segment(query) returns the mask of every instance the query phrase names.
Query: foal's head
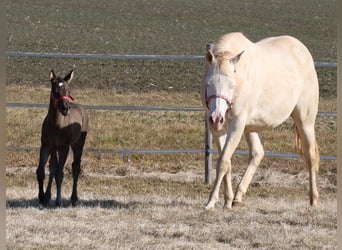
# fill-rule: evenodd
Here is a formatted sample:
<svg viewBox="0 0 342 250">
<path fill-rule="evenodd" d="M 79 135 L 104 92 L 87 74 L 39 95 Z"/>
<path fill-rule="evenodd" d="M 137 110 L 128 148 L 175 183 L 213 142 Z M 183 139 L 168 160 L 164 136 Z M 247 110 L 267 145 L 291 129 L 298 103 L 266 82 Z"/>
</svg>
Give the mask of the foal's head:
<svg viewBox="0 0 342 250">
<path fill-rule="evenodd" d="M 73 77 L 73 70 L 72 70 L 63 78 L 60 77 L 55 75 L 53 69 L 50 73 L 51 91 L 51 99 L 54 105 L 54 108 L 58 111 L 65 116 L 69 114 L 68 113 L 71 107 L 70 104 L 74 99 L 71 95 L 69 84 Z"/>
</svg>

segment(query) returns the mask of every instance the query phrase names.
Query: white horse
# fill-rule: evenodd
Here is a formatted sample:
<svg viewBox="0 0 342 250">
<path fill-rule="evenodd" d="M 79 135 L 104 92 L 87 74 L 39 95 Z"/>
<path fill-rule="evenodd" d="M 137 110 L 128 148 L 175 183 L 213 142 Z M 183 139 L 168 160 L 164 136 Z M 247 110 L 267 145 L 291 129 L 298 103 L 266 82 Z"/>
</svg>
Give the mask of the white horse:
<svg viewBox="0 0 342 250">
<path fill-rule="evenodd" d="M 318 108 L 319 94 L 318 80 L 312 56 L 306 47 L 298 40 L 289 36 L 270 37 L 254 43 L 249 40 L 241 33 L 230 33 L 221 37 L 206 54 L 206 66 L 201 88 L 201 96 L 203 104 L 207 109 L 207 116 L 209 125 L 220 154 L 217 164 L 216 180 L 205 209 L 213 209 L 218 199 L 221 182 L 224 181 L 224 207 L 230 208 L 233 206 L 242 204 L 242 199 L 264 154 L 263 147 L 259 133 L 262 129 L 278 126 L 291 116 L 296 128 L 296 145 L 307 165 L 310 177 L 310 205 L 316 205 L 318 201 L 318 192 L 316 184 L 316 174 L 319 168 L 319 154 L 315 136 L 314 126 Z M 234 196 L 231 179 L 231 158 L 244 133 L 249 147 L 249 163 Z"/>
</svg>

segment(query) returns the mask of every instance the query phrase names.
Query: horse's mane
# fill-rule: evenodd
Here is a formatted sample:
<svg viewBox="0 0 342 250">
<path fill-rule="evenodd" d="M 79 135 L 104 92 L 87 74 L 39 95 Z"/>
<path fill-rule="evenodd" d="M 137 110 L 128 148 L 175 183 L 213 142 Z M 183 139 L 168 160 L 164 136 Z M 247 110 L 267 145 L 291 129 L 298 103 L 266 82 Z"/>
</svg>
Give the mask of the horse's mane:
<svg viewBox="0 0 342 250">
<path fill-rule="evenodd" d="M 243 35 L 243 33 L 239 32 L 232 32 L 234 33 L 229 33 L 224 35 L 220 37 L 216 43 L 214 43 L 213 48 L 213 53 L 218 63 L 221 63 L 227 60 L 227 59 L 231 59 L 235 56 L 240 53 L 248 47 L 251 46 L 252 42 Z"/>
<path fill-rule="evenodd" d="M 245 51 L 253 45 L 253 43 L 242 34 L 244 33 L 238 32 L 232 32 L 234 33 L 229 33 L 224 35 L 219 38 L 217 42 L 213 44 L 213 51 L 212 51 L 215 57 L 215 61 L 217 65 L 218 65 L 220 69 L 228 73 L 228 62 L 243 51 Z"/>
</svg>

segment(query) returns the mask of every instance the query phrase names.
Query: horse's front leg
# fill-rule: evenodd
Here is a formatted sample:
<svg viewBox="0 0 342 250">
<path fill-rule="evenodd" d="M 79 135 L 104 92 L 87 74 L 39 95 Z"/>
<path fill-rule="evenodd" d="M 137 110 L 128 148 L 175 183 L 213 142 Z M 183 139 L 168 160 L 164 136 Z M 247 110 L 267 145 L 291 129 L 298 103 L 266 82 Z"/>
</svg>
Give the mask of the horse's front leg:
<svg viewBox="0 0 342 250">
<path fill-rule="evenodd" d="M 49 171 L 50 171 L 48 183 L 44 197 L 44 199 L 43 206 L 47 206 L 51 198 L 51 188 L 53 179 L 55 175 L 57 166 L 58 166 L 58 162 L 56 152 L 54 149 L 51 153 L 51 155 L 49 163 Z"/>
<path fill-rule="evenodd" d="M 44 199 L 45 201 L 44 194 L 44 188 L 45 170 L 45 166 L 49 156 L 49 151 L 47 147 L 44 147 L 46 146 L 42 144 L 40 148 L 39 163 L 39 164 L 36 171 L 37 178 L 39 189 L 38 197 L 39 199 L 40 204 L 44 205 Z"/>
<path fill-rule="evenodd" d="M 69 149 L 69 145 L 63 147 L 58 150 L 58 154 L 59 158 L 56 172 L 55 176 L 57 193 L 56 198 L 55 205 L 59 208 L 62 204 L 61 190 L 64 174 L 64 166 L 68 155 Z"/>
<path fill-rule="evenodd" d="M 219 195 L 219 191 L 223 178 L 226 178 L 224 182 L 225 182 L 224 194 L 225 198 L 225 207 L 230 207 L 233 199 L 233 194 L 231 178 L 231 158 L 235 150 L 239 143 L 244 130 L 245 123 L 244 119 L 235 118 L 228 126 L 228 131 L 225 144 L 218 160 L 217 165 L 217 172 L 214 187 L 209 197 L 209 200 L 205 208 L 207 210 L 214 209 L 215 204 L 218 200 Z"/>
<path fill-rule="evenodd" d="M 254 132 L 252 133 L 246 133 L 246 140 L 248 144 L 249 148 L 249 162 L 247 168 L 243 177 L 240 182 L 236 191 L 235 197 L 233 202 L 233 206 L 241 206 L 242 204 L 242 199 L 243 195 L 247 192 L 248 186 L 249 186 L 258 166 L 259 166 L 260 163 L 264 155 L 264 151 L 260 135 L 259 133 Z"/>
<path fill-rule="evenodd" d="M 229 191 L 229 186 L 232 186 L 231 181 L 231 179 L 227 173 L 223 179 L 224 193 L 224 198 L 225 202 L 224 204 L 224 208 L 231 208 L 232 201 L 234 197 L 234 194 L 232 190 L 230 189 Z M 211 132 L 213 136 L 213 140 L 217 146 L 219 154 L 221 155 L 222 151 L 226 141 L 227 134 L 225 133 L 219 133 L 216 131 L 211 131 Z M 218 171 L 215 172 L 218 173 Z"/>
</svg>

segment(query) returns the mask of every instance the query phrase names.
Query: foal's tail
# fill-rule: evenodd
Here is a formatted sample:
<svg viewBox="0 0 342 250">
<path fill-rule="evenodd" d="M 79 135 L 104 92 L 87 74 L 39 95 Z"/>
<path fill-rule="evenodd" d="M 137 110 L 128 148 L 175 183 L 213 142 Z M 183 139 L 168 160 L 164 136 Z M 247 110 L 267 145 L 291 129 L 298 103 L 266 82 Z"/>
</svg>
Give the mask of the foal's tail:
<svg viewBox="0 0 342 250">
<path fill-rule="evenodd" d="M 320 157 L 318 147 L 318 145 L 315 138 L 314 139 L 314 155 L 313 159 L 310 159 L 310 157 L 307 152 L 306 154 L 304 151 L 304 150 L 301 137 L 297 126 L 295 126 L 296 142 L 296 150 L 301 156 L 307 164 L 309 166 L 315 166 L 316 169 L 314 170 L 318 171 L 319 169 L 319 163 Z"/>
</svg>

